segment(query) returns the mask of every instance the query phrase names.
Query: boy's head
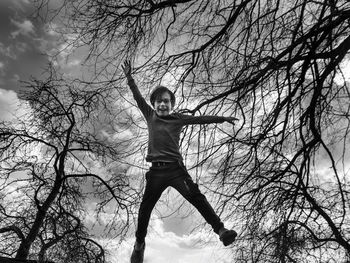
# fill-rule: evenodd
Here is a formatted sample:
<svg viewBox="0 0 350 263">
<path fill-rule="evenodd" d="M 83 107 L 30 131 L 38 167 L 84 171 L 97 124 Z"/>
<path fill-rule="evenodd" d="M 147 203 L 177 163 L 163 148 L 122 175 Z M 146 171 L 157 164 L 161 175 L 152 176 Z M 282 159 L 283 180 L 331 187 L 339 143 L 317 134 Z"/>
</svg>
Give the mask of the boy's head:
<svg viewBox="0 0 350 263">
<path fill-rule="evenodd" d="M 170 91 L 167 87 L 163 86 L 158 86 L 154 88 L 154 89 L 151 93 L 150 97 L 150 101 L 156 112 L 159 116 L 166 116 L 170 114 L 175 104 L 175 97 L 174 93 Z"/>
</svg>

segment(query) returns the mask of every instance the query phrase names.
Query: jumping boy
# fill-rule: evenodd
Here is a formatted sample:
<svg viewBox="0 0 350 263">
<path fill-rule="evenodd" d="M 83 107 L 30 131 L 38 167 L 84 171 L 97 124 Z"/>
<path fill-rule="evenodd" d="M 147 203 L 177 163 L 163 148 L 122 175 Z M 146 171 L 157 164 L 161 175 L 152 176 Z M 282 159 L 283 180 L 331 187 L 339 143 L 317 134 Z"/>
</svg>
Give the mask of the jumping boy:
<svg viewBox="0 0 350 263">
<path fill-rule="evenodd" d="M 231 117 L 209 116 L 193 116 L 172 112 L 175 102 L 175 96 L 169 89 L 163 86 L 157 86 L 152 92 L 150 96 L 150 101 L 153 108 L 145 101 L 133 79 L 131 73 L 131 66 L 129 61 L 125 61 L 122 68 L 127 78 L 127 81 L 136 102 L 147 122 L 149 136 L 148 143 L 148 153 L 145 160 L 152 163 L 150 169 L 146 174 L 146 186 L 142 201 L 139 210 L 136 234 L 136 239 L 133 251 L 131 257 L 131 263 L 142 263 L 143 261 L 145 246 L 145 238 L 152 210 L 159 199 L 163 191 L 170 186 L 174 188 L 199 211 L 206 221 L 211 225 L 213 229 L 225 246 L 229 245 L 235 240 L 237 233 L 233 230 L 226 229 L 214 210 L 208 202 L 206 198 L 200 191 L 188 173 L 179 150 L 179 139 L 182 128 L 187 125 L 200 124 L 221 123 L 226 121 L 232 123 L 236 118 Z"/>
</svg>

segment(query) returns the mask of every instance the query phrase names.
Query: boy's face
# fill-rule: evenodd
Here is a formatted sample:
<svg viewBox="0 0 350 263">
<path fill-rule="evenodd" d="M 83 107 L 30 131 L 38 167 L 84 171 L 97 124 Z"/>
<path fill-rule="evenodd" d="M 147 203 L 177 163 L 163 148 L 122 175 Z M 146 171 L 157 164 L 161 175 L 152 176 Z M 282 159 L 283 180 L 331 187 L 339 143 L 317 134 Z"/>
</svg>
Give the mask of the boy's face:
<svg viewBox="0 0 350 263">
<path fill-rule="evenodd" d="M 156 112 L 159 116 L 166 116 L 170 114 L 172 110 L 171 96 L 170 95 L 168 92 L 163 92 L 163 93 L 159 95 L 156 99 L 154 103 L 154 107 Z"/>
</svg>

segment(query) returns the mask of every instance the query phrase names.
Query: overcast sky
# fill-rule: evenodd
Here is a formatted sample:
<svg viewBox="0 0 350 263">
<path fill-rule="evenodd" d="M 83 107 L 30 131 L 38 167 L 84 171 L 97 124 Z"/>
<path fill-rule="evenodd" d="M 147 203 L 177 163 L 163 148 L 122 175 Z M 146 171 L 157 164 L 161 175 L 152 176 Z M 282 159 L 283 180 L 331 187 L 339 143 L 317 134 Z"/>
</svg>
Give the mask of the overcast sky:
<svg viewBox="0 0 350 263">
<path fill-rule="evenodd" d="M 28 1 L 24 0 L 2 0 L 0 3 L 0 74 L 0 85 L 1 89 L 18 91 L 19 87 L 18 82 L 19 78 L 23 80 L 28 79 L 31 75 L 38 76 L 42 73 L 48 62 L 47 56 L 43 55 L 49 47 L 49 42 L 54 40 L 54 36 L 50 35 L 50 31 L 45 31 L 45 25 L 31 18 L 33 11 Z"/>
<path fill-rule="evenodd" d="M 40 77 L 48 64 L 49 60 L 47 55 L 49 50 L 53 49 L 57 38 L 52 31 L 48 30 L 46 25 L 32 18 L 33 13 L 32 4 L 27 0 L 1 0 L 0 3 L 0 119 L 8 119 L 15 108 L 15 104 L 18 103 L 19 90 L 24 86 L 18 82 L 21 80 L 27 80 L 32 76 Z"/>
<path fill-rule="evenodd" d="M 16 109 L 24 104 L 20 99 L 20 89 L 24 86 L 19 83 L 19 80 L 27 80 L 32 76 L 39 78 L 44 72 L 49 62 L 49 55 L 56 52 L 64 47 L 64 43 L 59 43 L 57 34 L 52 29 L 57 25 L 53 24 L 45 24 L 41 21 L 34 19 L 32 5 L 29 0 L 0 0 L 0 119 L 9 120 Z M 194 221 L 203 220 L 196 211 L 192 218 L 184 219 L 178 214 L 164 220 L 159 219 L 159 213 L 153 215 L 147 241 L 147 249 L 145 255 L 145 262 L 160 263 L 166 262 L 173 263 L 189 263 L 204 262 L 208 263 L 225 262 L 231 262 L 229 258 L 230 250 L 223 246 L 216 235 L 206 230 L 201 231 L 189 232 Z M 119 246 L 117 240 L 100 240 L 109 249 L 111 262 L 128 263 L 134 239 L 132 235 Z M 77 75 L 80 71 L 79 66 L 83 55 L 80 51 L 78 55 L 71 56 L 69 60 L 61 59 L 60 69 Z M 174 200 L 180 197 L 170 190 L 170 199 L 174 196 Z M 201 242 L 208 242 L 208 245 L 199 245 Z M 68 53 L 62 53 L 62 57 Z M 163 211 L 160 206 L 158 210 Z"/>
</svg>

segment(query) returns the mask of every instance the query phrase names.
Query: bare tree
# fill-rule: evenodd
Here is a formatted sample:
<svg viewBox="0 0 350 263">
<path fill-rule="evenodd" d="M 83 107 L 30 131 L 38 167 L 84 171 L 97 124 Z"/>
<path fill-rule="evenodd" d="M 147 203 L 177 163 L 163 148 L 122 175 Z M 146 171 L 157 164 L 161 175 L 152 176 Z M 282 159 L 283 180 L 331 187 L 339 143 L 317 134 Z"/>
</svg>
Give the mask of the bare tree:
<svg viewBox="0 0 350 263">
<path fill-rule="evenodd" d="M 98 198 L 101 194 L 104 199 L 102 205 L 110 204 L 114 207 L 115 221 L 110 227 L 110 231 L 114 230 L 114 235 L 123 235 L 127 231 L 137 193 L 129 183 L 129 179 L 115 164 L 119 157 L 120 146 L 107 140 L 101 136 L 101 114 L 108 116 L 106 106 L 109 89 L 95 89 L 62 79 L 51 67 L 46 81 L 34 79 L 27 83 L 23 101 L 27 106 L 27 113 L 15 121 L 0 123 L 0 174 L 1 182 L 0 193 L 2 197 L 0 203 L 0 253 L 20 259 L 36 258 L 42 261 L 49 259 L 58 262 L 105 262 L 105 249 L 94 240 L 94 236 L 89 232 L 84 221 L 86 210 L 83 203 L 92 198 Z M 96 164 L 103 164 L 116 174 L 111 177 L 94 172 Z M 86 192 L 89 184 L 92 193 Z"/>
<path fill-rule="evenodd" d="M 113 85 L 121 86 L 122 76 L 118 66 L 126 58 L 132 58 L 137 66 L 134 73 L 140 85 L 146 91 L 172 74 L 176 81 L 175 90 L 180 99 L 180 106 L 187 108 L 189 113 L 232 114 L 242 120 L 233 131 L 217 127 L 212 130 L 187 130 L 184 140 L 197 135 L 198 154 L 208 167 L 213 167 L 219 171 L 216 175 L 205 179 L 212 183 L 209 188 L 217 194 L 219 207 L 228 218 L 242 223 L 241 245 L 236 245 L 236 262 L 344 262 L 350 253 L 349 187 L 347 158 L 349 153 L 347 148 L 349 129 L 349 82 L 343 71 L 342 63 L 349 59 L 350 39 L 350 3 L 344 0 L 305 1 L 267 0 L 218 1 L 169 0 L 102 1 L 76 0 L 63 2 L 62 6 L 69 18 L 68 31 L 79 35 L 77 43 L 85 43 L 91 47 L 89 57 L 96 62 L 97 76 Z M 47 0 L 38 0 L 38 4 L 46 4 Z"/>
</svg>

